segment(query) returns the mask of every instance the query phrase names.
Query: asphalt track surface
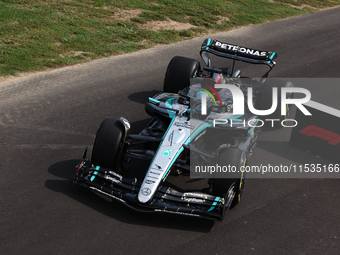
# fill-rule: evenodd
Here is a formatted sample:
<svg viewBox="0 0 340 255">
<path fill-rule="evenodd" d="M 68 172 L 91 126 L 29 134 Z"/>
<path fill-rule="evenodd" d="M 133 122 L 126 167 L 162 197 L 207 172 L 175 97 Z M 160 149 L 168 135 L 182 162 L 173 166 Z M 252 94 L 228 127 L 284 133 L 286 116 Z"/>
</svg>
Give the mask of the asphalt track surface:
<svg viewBox="0 0 340 255">
<path fill-rule="evenodd" d="M 162 90 L 162 81 L 167 64 L 173 56 L 178 55 L 199 59 L 199 47 L 204 38 L 156 48 L 122 56 L 95 61 L 88 64 L 43 73 L 0 83 L 0 145 L 1 151 L 0 170 L 0 254 L 215 254 L 339 254 L 340 246 L 340 195 L 339 179 L 248 179 L 241 204 L 228 212 L 223 223 L 171 215 L 149 214 L 136 212 L 116 202 L 110 203 L 83 188 L 72 183 L 74 168 L 85 146 L 91 144 L 96 130 L 101 121 L 107 117 L 117 118 L 123 116 L 130 120 L 134 131 L 140 130 L 149 118 L 144 111 L 144 104 L 148 97 Z M 340 61 L 340 7 L 312 14 L 262 25 L 244 28 L 212 37 L 227 42 L 277 52 L 279 56 L 271 77 L 339 77 Z M 263 133 L 251 161 L 252 165 L 267 163 L 277 164 L 323 162 L 315 157 L 288 146 L 290 131 L 286 129 Z M 312 90 L 312 99 L 337 108 L 340 88 L 326 89 L 321 86 Z M 223 60 L 218 60 L 215 66 L 224 66 Z"/>
</svg>

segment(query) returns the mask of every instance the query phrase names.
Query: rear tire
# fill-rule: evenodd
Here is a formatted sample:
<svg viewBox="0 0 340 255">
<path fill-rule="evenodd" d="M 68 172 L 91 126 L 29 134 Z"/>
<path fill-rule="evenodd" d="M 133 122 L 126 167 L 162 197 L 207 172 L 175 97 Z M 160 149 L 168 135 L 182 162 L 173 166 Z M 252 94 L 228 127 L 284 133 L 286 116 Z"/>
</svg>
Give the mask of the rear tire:
<svg viewBox="0 0 340 255">
<path fill-rule="evenodd" d="M 281 88 L 286 87 L 293 87 L 293 84 L 284 80 L 278 79 L 271 79 L 264 83 L 264 86 L 257 99 L 255 104 L 255 108 L 258 110 L 266 110 L 271 108 L 272 104 L 272 91 L 274 87 L 278 88 L 278 102 L 276 110 L 272 113 L 273 114 L 263 116 L 259 116 L 260 119 L 278 119 L 279 121 L 273 121 L 274 127 L 282 127 L 280 123 L 278 122 L 280 122 L 288 117 L 290 112 L 291 105 L 286 105 L 286 113 L 285 115 L 281 115 Z M 269 122 L 265 121 L 266 126 L 271 126 L 272 124 L 269 120 Z M 293 93 L 289 93 L 291 94 L 287 97 L 289 98 L 293 98 Z"/>
<path fill-rule="evenodd" d="M 226 199 L 228 196 L 228 191 L 233 184 L 234 186 L 235 195 L 231 203 L 230 208 L 232 208 L 240 202 L 242 195 L 244 187 L 245 179 L 245 172 L 239 172 L 237 171 L 242 170 L 242 166 L 246 166 L 246 154 L 244 151 L 234 148 L 227 148 L 220 154 L 217 163 L 221 167 L 230 165 L 231 167 L 235 167 L 236 172 L 231 174 L 228 179 L 220 178 L 213 179 L 213 195 L 222 197 Z"/>
<path fill-rule="evenodd" d="M 118 156 L 122 145 L 123 136 L 125 131 L 123 125 L 119 121 L 112 119 L 107 118 L 102 122 L 97 131 L 94 141 L 92 149 L 91 158 L 91 164 L 105 168 L 116 169 L 116 165 Z"/>
<path fill-rule="evenodd" d="M 182 90 L 190 85 L 190 78 L 196 77 L 197 73 L 201 70 L 200 63 L 196 60 L 178 56 L 173 57 L 168 66 L 165 76 L 163 90 L 165 92 L 176 93 L 180 90 Z"/>
</svg>

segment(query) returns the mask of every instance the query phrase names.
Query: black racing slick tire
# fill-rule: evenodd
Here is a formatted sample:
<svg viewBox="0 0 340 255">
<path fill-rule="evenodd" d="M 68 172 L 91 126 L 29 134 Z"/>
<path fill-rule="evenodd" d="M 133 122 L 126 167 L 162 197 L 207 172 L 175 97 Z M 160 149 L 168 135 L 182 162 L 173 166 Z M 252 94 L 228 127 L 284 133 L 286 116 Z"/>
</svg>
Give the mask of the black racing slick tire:
<svg viewBox="0 0 340 255">
<path fill-rule="evenodd" d="M 107 118 L 102 122 L 97 131 L 94 141 L 92 149 L 91 158 L 91 164 L 105 168 L 114 169 L 115 171 L 118 156 L 121 148 L 124 134 L 125 130 L 124 129 L 123 124 L 116 120 Z"/>
<path fill-rule="evenodd" d="M 228 148 L 221 152 L 217 161 L 218 166 L 223 167 L 223 166 L 230 167 L 229 169 L 235 170 L 235 172 L 228 172 L 222 174 L 228 178 L 217 178 L 213 179 L 213 190 L 212 188 L 213 195 L 221 197 L 227 200 L 229 195 L 228 193 L 230 189 L 233 189 L 235 193 L 233 200 L 231 201 L 230 208 L 232 208 L 240 202 L 242 195 L 244 187 L 245 181 L 245 172 L 243 171 L 247 161 L 246 152 L 235 148 Z"/>
<path fill-rule="evenodd" d="M 163 89 L 164 92 L 176 93 L 180 90 L 182 90 L 190 85 L 190 78 L 196 77 L 197 73 L 201 70 L 200 63 L 196 60 L 179 56 L 174 56 L 169 64 L 165 75 Z"/>
<path fill-rule="evenodd" d="M 278 79 L 268 79 L 264 84 L 264 86 L 258 97 L 256 101 L 255 108 L 258 110 L 266 110 L 271 108 L 273 100 L 272 99 L 272 94 L 273 88 L 277 88 L 278 89 L 277 108 L 272 114 L 263 116 L 258 116 L 262 119 L 271 119 L 280 120 L 278 121 L 273 122 L 273 126 L 276 127 L 281 127 L 281 123 L 278 123 L 284 120 L 289 116 L 291 105 L 286 105 L 285 114 L 286 115 L 281 115 L 281 88 L 288 87 L 293 87 L 292 83 L 284 80 Z M 293 98 L 293 93 L 287 94 L 287 98 Z M 272 125 L 272 122 L 270 121 L 267 123 L 265 120 L 266 126 Z"/>
</svg>

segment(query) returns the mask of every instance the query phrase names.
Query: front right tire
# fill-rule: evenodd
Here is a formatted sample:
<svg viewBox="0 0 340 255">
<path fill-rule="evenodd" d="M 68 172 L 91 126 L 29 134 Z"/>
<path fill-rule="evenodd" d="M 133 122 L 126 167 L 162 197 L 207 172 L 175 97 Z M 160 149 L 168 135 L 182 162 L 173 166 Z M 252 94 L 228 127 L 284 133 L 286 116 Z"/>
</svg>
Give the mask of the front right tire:
<svg viewBox="0 0 340 255">
<path fill-rule="evenodd" d="M 179 56 L 174 56 L 169 64 L 165 75 L 163 88 L 163 92 L 178 93 L 178 91 L 190 86 L 190 78 L 194 78 L 201 69 L 200 64 L 197 60 L 192 59 Z"/>
<path fill-rule="evenodd" d="M 226 199 L 228 197 L 228 193 L 229 189 L 233 186 L 234 191 L 235 195 L 231 203 L 230 208 L 232 208 L 237 205 L 240 201 L 242 196 L 243 191 L 245 182 L 245 172 L 242 172 L 242 167 L 246 166 L 247 157 L 246 156 L 246 152 L 235 148 L 228 148 L 221 152 L 217 161 L 217 164 L 222 167 L 224 166 L 228 167 L 229 166 L 234 168 L 237 172 L 229 173 L 225 173 L 226 178 L 217 178 L 213 179 L 213 195 L 221 197 Z"/>
</svg>

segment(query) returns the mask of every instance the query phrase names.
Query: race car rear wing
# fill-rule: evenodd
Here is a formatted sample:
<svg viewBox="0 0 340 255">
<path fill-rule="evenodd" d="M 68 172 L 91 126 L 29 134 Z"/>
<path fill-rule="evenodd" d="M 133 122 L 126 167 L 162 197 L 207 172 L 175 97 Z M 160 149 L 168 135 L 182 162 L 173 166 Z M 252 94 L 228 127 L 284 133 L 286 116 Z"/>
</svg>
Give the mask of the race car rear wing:
<svg viewBox="0 0 340 255">
<path fill-rule="evenodd" d="M 208 38 L 204 40 L 204 41 L 201 47 L 201 51 L 200 53 L 202 58 L 206 63 L 209 67 L 209 60 L 208 60 L 205 52 L 211 53 L 217 56 L 223 57 L 231 59 L 250 63 L 255 64 L 263 64 L 267 65 L 272 69 L 276 64 L 274 60 L 277 58 L 277 54 L 275 52 L 263 51 L 248 48 L 244 47 L 221 42 L 215 39 Z"/>
</svg>

